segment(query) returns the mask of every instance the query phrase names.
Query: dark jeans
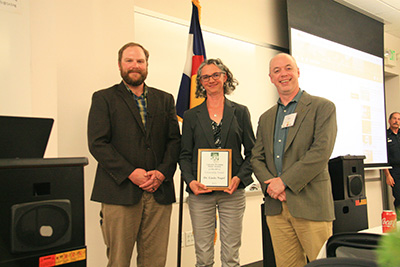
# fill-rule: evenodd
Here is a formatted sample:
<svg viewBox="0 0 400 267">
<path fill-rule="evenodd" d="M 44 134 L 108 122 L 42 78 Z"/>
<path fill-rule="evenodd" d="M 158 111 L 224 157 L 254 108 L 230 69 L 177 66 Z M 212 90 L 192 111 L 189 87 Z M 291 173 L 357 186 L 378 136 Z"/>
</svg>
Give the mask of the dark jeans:
<svg viewBox="0 0 400 267">
<path fill-rule="evenodd" d="M 390 170 L 390 174 L 391 174 L 394 180 L 395 184 L 392 188 L 392 192 L 394 199 L 395 197 L 394 203 L 394 207 L 395 205 L 396 209 L 400 209 L 400 167 L 392 167 L 394 168 Z"/>
</svg>

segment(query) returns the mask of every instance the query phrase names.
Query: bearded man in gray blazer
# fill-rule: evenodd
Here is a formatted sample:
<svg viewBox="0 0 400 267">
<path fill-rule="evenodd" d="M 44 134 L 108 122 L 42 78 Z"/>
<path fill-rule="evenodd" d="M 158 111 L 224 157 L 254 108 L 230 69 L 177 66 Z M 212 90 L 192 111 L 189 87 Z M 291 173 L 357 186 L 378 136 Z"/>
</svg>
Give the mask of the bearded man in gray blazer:
<svg viewBox="0 0 400 267">
<path fill-rule="evenodd" d="M 287 54 L 281 53 L 272 58 L 270 62 L 270 79 L 277 89 L 279 96 L 278 104 L 267 111 L 260 117 L 255 145 L 253 149 L 251 162 L 255 175 L 261 184 L 265 197 L 265 212 L 275 254 L 277 266 L 304 266 L 307 262 L 307 258 L 311 261 L 315 259 L 324 243 L 332 234 L 332 222 L 335 218 L 331 184 L 328 168 L 328 162 L 334 147 L 337 129 L 335 105 L 326 99 L 310 95 L 304 91 L 300 90 L 298 80 L 300 73 L 299 69 L 294 58 Z"/>
<path fill-rule="evenodd" d="M 91 200 L 101 202 L 101 227 L 105 243 L 107 248 L 108 266 L 129 266 L 135 242 L 137 245 L 137 266 L 165 266 L 167 252 L 172 204 L 175 200 L 173 176 L 175 172 L 180 150 L 180 134 L 175 109 L 174 100 L 172 95 L 157 89 L 147 86 L 144 82 L 147 76 L 149 52 L 138 43 L 128 43 L 119 50 L 118 63 L 123 81 L 109 88 L 98 91 L 93 94 L 88 123 L 88 142 L 90 151 L 98 163 L 97 170 Z"/>
</svg>

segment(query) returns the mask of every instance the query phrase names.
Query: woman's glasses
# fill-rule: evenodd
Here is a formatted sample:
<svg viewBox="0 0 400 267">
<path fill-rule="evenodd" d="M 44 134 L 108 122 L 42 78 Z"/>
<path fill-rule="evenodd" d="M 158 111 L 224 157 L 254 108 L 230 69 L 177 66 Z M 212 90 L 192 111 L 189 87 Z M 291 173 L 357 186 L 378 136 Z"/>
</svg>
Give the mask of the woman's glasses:
<svg viewBox="0 0 400 267">
<path fill-rule="evenodd" d="M 210 75 L 204 75 L 200 76 L 200 80 L 203 82 L 207 82 L 210 80 L 210 76 L 211 77 L 215 80 L 219 79 L 221 76 L 221 74 L 225 74 L 225 72 L 216 72 Z"/>
</svg>

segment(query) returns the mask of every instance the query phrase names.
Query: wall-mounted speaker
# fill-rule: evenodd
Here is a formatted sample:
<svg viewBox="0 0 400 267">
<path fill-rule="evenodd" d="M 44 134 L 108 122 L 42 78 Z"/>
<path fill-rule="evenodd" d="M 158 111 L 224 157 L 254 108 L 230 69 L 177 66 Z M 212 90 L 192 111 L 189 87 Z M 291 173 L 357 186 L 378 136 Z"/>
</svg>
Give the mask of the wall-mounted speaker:
<svg viewBox="0 0 400 267">
<path fill-rule="evenodd" d="M 332 187 L 332 191 L 334 200 L 343 200 L 353 198 L 365 198 L 365 186 L 364 169 L 364 165 L 363 161 L 365 158 L 365 156 L 352 156 L 342 156 L 329 160 L 329 171 L 331 179 Z"/>
</svg>

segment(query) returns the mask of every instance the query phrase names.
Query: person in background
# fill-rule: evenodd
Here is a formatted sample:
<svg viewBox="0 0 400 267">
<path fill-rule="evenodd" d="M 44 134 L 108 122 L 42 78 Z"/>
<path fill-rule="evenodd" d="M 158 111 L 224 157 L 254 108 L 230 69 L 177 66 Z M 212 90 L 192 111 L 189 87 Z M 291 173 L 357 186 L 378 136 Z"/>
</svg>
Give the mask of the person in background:
<svg viewBox="0 0 400 267">
<path fill-rule="evenodd" d="M 255 139 L 251 124 L 250 115 L 247 107 L 229 100 L 224 96 L 231 93 L 238 84 L 228 67 L 224 65 L 220 59 L 208 59 L 201 64 L 197 73 L 197 79 L 196 96 L 206 98 L 202 104 L 185 112 L 183 120 L 181 151 L 179 163 L 182 177 L 186 183 L 189 194 L 189 207 L 195 243 L 196 261 L 196 266 L 214 266 L 214 242 L 216 211 L 218 210 L 218 218 L 220 222 L 221 260 L 223 267 L 230 266 L 239 266 L 239 250 L 241 243 L 242 224 L 246 201 L 244 188 L 253 182 L 250 158 Z M 212 191 L 205 185 L 197 181 L 198 165 L 198 150 L 207 148 L 218 149 L 232 149 L 232 179 L 230 187 L 223 191 Z M 244 158 L 241 153 L 243 147 Z"/>
<path fill-rule="evenodd" d="M 144 82 L 147 76 L 149 53 L 142 45 L 132 42 L 125 45 L 119 50 L 118 61 L 122 82 L 111 87 L 94 93 L 88 119 L 88 143 L 90 152 L 98 162 L 97 170 L 91 200 L 101 202 L 101 227 L 105 243 L 107 248 L 108 266 L 130 266 L 131 258 L 135 243 L 137 244 L 137 266 L 165 266 L 167 252 L 172 204 L 175 200 L 173 177 L 179 156 L 180 146 L 180 133 L 175 110 L 173 95 L 148 86 Z"/>
<path fill-rule="evenodd" d="M 392 168 L 389 170 L 384 168 L 384 172 L 386 177 L 386 183 L 392 187 L 392 192 L 394 199 L 394 205 L 396 209 L 400 209 L 400 137 L 398 132 L 400 123 L 400 112 L 394 112 L 390 114 L 388 122 L 389 122 L 389 127 L 387 130 L 387 149 L 388 161 Z"/>
<path fill-rule="evenodd" d="M 267 223 L 270 231 L 277 266 L 286 267 L 292 266 L 296 267 L 305 265 L 309 261 L 315 260 L 323 244 L 332 234 L 332 222 L 335 218 L 330 176 L 328 170 L 328 162 L 334 147 L 337 131 L 335 107 L 333 103 L 325 99 L 311 95 L 300 89 L 298 80 L 300 73 L 299 69 L 294 58 L 288 54 L 282 53 L 273 57 L 270 62 L 269 76 L 271 81 L 277 89 L 279 96 L 278 103 L 260 116 L 258 125 L 256 142 L 252 152 L 252 157 L 251 161 L 254 172 L 262 187 L 265 197 L 265 211 Z"/>
</svg>

